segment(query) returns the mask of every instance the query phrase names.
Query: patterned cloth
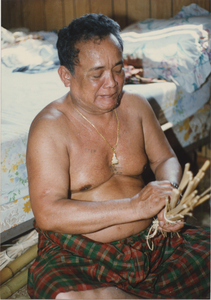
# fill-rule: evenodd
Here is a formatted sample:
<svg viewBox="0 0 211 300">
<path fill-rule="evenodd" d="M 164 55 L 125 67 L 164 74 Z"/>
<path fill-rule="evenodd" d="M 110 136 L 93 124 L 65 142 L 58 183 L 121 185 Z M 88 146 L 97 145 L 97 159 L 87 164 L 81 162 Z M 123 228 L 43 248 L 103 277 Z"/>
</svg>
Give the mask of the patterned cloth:
<svg viewBox="0 0 211 300">
<path fill-rule="evenodd" d="M 210 249 L 209 232 L 203 229 L 187 226 L 179 237 L 176 233 L 173 237 L 165 237 L 161 234 L 155 237 L 153 241 L 155 245 L 154 250 L 150 251 L 146 243 L 146 236 L 149 228 L 136 235 L 117 241 L 103 244 L 91 240 L 80 235 L 71 235 L 49 232 L 44 232 L 38 229 L 39 233 L 39 248 L 38 255 L 29 272 L 28 287 L 28 292 L 31 298 L 46 299 L 55 298 L 58 293 L 65 292 L 72 290 L 76 291 L 80 291 L 104 287 L 114 286 L 127 292 L 148 299 L 164 299 L 168 298 L 179 299 L 209 299 L 209 285 L 210 281 L 209 274 Z"/>
<path fill-rule="evenodd" d="M 143 68 L 139 68 L 135 67 L 132 65 L 126 65 L 124 66 L 125 72 L 125 84 L 143 84 L 154 83 L 161 82 L 165 82 L 167 81 L 162 79 L 156 78 L 144 78 L 143 75 Z"/>
<path fill-rule="evenodd" d="M 124 46 L 123 56 L 124 60 L 128 60 L 128 56 L 131 60 L 141 61 L 144 72 L 144 77 L 151 78 L 161 78 L 171 82 L 173 81 L 176 85 L 181 87 L 184 92 L 191 93 L 199 89 L 205 82 L 211 71 L 211 64 L 210 66 L 211 56 L 210 38 L 211 28 L 211 15 L 208 11 L 202 12 L 199 6 L 193 5 L 177 14 L 177 18 L 163 19 L 155 19 L 151 18 L 131 24 L 121 31 L 121 36 L 123 40 Z M 198 15 L 201 13 L 207 15 Z"/>
</svg>

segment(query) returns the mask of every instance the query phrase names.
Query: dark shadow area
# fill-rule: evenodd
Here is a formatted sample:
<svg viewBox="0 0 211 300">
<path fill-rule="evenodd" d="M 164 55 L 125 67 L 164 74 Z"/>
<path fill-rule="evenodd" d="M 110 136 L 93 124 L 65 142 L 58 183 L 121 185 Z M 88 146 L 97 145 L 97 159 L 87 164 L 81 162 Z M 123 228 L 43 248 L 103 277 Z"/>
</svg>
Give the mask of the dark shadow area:
<svg viewBox="0 0 211 300">
<path fill-rule="evenodd" d="M 185 165 L 186 163 L 190 163 L 190 169 L 194 176 L 197 173 L 199 168 L 197 162 L 197 155 L 196 150 L 197 152 L 198 147 L 205 145 L 209 143 L 209 138 L 202 141 L 202 140 L 190 145 L 185 149 L 183 148 L 177 138 L 172 129 L 172 127 L 164 132 L 179 161 L 183 170 L 184 170 Z M 151 97 L 147 97 L 147 99 L 153 110 L 160 124 L 162 125 L 168 122 L 160 106 L 157 102 L 155 98 Z M 148 165 L 143 174 L 144 181 L 146 184 L 151 181 L 155 180 L 155 177 L 148 164 Z"/>
<path fill-rule="evenodd" d="M 168 121 L 165 116 L 163 112 L 163 111 L 160 106 L 157 102 L 155 98 L 151 97 L 147 97 L 147 99 L 153 110 L 156 116 L 159 121 L 160 125 L 162 125 L 168 122 Z"/>
<path fill-rule="evenodd" d="M 182 147 L 172 129 L 170 129 L 165 132 L 165 134 L 166 136 L 179 161 L 182 167 L 183 170 L 185 165 L 188 161 L 190 164 L 190 169 L 195 176 L 198 171 L 197 160 L 197 156 L 196 149 L 192 148 L 192 150 L 188 152 Z"/>
<path fill-rule="evenodd" d="M 197 159 L 197 155 L 196 150 L 191 150 L 193 151 L 188 152 L 182 147 L 175 135 L 172 129 L 170 129 L 164 132 L 166 136 L 180 163 L 183 170 L 184 170 L 185 164 L 189 162 L 190 164 L 190 169 L 191 171 L 195 176 L 198 171 Z M 154 175 L 149 166 L 149 163 L 143 174 L 143 176 L 145 184 L 146 184 L 151 181 L 155 180 L 155 179 Z"/>
</svg>

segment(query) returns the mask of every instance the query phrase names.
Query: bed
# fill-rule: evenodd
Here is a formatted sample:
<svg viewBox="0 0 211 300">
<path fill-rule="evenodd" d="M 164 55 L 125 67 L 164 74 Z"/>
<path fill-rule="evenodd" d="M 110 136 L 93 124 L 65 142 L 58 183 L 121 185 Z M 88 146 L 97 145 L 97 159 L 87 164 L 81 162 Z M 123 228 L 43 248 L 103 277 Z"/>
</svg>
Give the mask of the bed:
<svg viewBox="0 0 211 300">
<path fill-rule="evenodd" d="M 211 68 L 210 64 L 211 58 L 211 14 L 194 3 L 184 8 L 173 18 L 166 20 L 148 19 L 131 25 L 124 29 L 121 35 L 124 42 L 124 58 L 127 65 L 134 68 L 131 72 L 135 73 L 142 69 L 144 78 L 153 79 L 158 78 L 162 80 L 157 85 L 161 84 L 165 80 L 171 84 L 169 95 L 163 100 L 162 95 L 156 99 L 157 109 L 156 114 L 161 124 L 167 121 L 171 124 L 175 135 L 182 147 L 187 147 L 201 139 L 209 136 L 210 124 L 210 76 Z M 129 84 L 124 88 L 142 95 L 143 85 L 137 84 Z M 135 80 L 134 75 L 128 75 L 129 78 L 128 83 L 139 83 L 139 79 Z M 156 84 L 151 82 L 151 86 Z M 144 94 L 148 99 L 148 94 Z"/>
<path fill-rule="evenodd" d="M 211 47 L 211 18 L 210 13 L 194 4 L 184 8 L 175 17 L 167 20 L 148 19 L 131 25 L 124 29 L 121 34 L 124 42 L 124 57 L 127 73 L 127 83 L 123 89 L 140 94 L 149 101 L 158 119 L 163 130 L 167 132 L 171 129 L 178 142 L 183 149 L 192 149 L 209 141 L 211 124 L 210 125 Z M 33 215 L 30 204 L 26 166 L 26 150 L 28 133 L 31 122 L 38 112 L 50 102 L 68 92 L 60 80 L 57 71 L 59 63 L 55 46 L 57 38 L 56 32 L 29 32 L 25 29 L 20 29 L 12 32 L 2 28 L 2 97 L 1 162 L 1 241 L 3 242 L 31 229 L 33 225 Z"/>
<path fill-rule="evenodd" d="M 62 83 L 57 72 L 58 66 L 58 59 L 55 47 L 57 37 L 56 33 L 40 32 L 33 35 L 25 30 L 21 29 L 13 33 L 3 30 L 4 38 L 2 53 L 2 64 L 1 68 L 2 76 L 2 124 L 1 137 L 2 137 L 1 146 L 1 240 L 4 241 L 32 228 L 33 218 L 29 197 L 26 164 L 26 154 L 27 138 L 30 125 L 33 119 L 39 111 L 51 101 L 65 94 L 67 90 Z"/>
</svg>

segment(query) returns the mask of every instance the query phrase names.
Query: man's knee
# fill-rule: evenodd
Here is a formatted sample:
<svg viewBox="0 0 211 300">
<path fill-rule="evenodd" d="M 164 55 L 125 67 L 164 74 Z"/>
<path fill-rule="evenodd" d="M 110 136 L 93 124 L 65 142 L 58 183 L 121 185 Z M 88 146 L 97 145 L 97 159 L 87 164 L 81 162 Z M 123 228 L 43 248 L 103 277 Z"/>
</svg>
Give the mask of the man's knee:
<svg viewBox="0 0 211 300">
<path fill-rule="evenodd" d="M 129 294 L 123 291 L 118 288 L 114 287 L 102 287 L 104 288 L 99 288 L 91 290 L 84 291 L 80 291 L 74 292 L 76 291 L 72 291 L 65 293 L 61 293 L 57 295 L 56 299 L 139 299 L 141 298 L 134 295 Z"/>
<path fill-rule="evenodd" d="M 80 292 L 68 291 L 70 292 L 59 293 L 56 297 L 56 299 L 81 299 L 79 298 L 80 296 Z"/>
<path fill-rule="evenodd" d="M 100 299 L 98 298 L 99 294 L 99 291 L 97 290 L 101 290 L 101 288 L 99 289 L 94 290 L 78 291 L 72 291 L 61 293 L 59 293 L 56 297 L 56 299 Z M 103 299 L 102 297 L 101 299 Z"/>
</svg>

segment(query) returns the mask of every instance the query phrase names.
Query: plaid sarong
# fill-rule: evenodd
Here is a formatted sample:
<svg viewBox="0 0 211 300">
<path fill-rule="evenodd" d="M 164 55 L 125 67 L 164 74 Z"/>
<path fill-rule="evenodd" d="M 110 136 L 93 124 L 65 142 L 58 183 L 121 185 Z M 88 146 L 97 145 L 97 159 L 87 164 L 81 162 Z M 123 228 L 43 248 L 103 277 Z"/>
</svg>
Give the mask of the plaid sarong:
<svg viewBox="0 0 211 300">
<path fill-rule="evenodd" d="M 209 263 L 210 259 L 210 250 L 209 231 L 195 227 L 187 226 L 180 234 L 180 238 L 176 233 L 172 238 L 170 234 L 166 238 L 161 234 L 157 235 L 153 240 L 155 249 L 151 252 L 146 243 L 146 238 L 149 228 L 136 235 L 117 241 L 109 243 L 101 243 L 95 242 L 81 235 L 71 235 L 39 230 L 39 245 L 38 256 L 29 271 L 28 284 L 28 292 L 31 298 L 44 299 L 55 298 L 58 293 L 65 292 L 72 290 L 77 291 L 87 290 L 102 287 L 114 286 L 127 292 L 148 299 L 209 299 L 210 269 Z"/>
</svg>

